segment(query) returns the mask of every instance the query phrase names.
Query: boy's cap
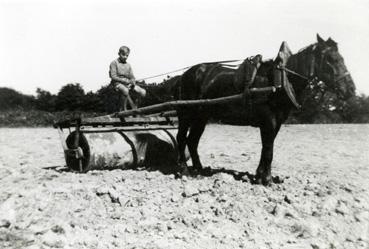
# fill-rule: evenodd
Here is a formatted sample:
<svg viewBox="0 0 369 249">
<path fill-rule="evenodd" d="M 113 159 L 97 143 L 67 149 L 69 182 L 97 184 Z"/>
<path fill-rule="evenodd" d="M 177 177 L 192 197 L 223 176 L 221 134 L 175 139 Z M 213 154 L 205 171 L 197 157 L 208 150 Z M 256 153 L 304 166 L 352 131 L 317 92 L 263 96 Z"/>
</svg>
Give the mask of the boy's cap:
<svg viewBox="0 0 369 249">
<path fill-rule="evenodd" d="M 130 49 L 126 46 L 121 46 L 119 49 L 119 53 L 124 52 L 125 53 L 129 53 L 130 51 Z"/>
</svg>

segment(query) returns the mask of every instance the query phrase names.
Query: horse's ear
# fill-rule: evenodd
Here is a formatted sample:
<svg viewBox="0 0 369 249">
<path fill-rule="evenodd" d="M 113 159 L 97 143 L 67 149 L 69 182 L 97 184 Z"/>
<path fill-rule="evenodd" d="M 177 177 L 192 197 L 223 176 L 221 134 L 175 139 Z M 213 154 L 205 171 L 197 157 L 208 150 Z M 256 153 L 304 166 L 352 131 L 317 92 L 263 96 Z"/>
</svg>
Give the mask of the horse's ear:
<svg viewBox="0 0 369 249">
<path fill-rule="evenodd" d="M 337 44 L 334 40 L 329 37 L 326 43 L 328 46 L 337 48 Z"/>
<path fill-rule="evenodd" d="M 284 53 L 287 54 L 288 57 L 292 55 L 292 53 L 286 41 L 283 41 L 280 47 L 280 50 L 279 51 Z"/>
<path fill-rule="evenodd" d="M 317 34 L 317 40 L 319 44 L 325 43 L 325 41 L 321 38 L 319 34 Z"/>
<path fill-rule="evenodd" d="M 284 65 L 286 64 L 288 59 L 292 54 L 292 53 L 288 45 L 287 46 L 287 42 L 283 41 L 281 45 L 277 56 L 276 61 L 280 61 Z"/>
</svg>

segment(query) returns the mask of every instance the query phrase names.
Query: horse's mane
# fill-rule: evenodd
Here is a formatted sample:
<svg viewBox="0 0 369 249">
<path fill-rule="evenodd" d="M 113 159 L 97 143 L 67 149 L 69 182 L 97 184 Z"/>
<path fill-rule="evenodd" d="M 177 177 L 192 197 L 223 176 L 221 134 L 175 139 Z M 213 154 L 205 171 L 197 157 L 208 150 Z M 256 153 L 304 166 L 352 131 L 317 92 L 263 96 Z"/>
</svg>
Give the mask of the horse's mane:
<svg viewBox="0 0 369 249">
<path fill-rule="evenodd" d="M 296 54 L 304 52 L 306 49 L 306 51 L 310 49 L 311 48 L 312 48 L 318 44 L 314 43 L 312 44 L 311 44 L 300 49 L 298 51 Z"/>
<path fill-rule="evenodd" d="M 313 43 L 301 49 L 296 53 L 292 54 L 287 63 L 287 67 L 289 68 L 293 68 L 294 70 L 299 72 L 304 75 L 308 76 L 312 69 L 307 67 L 306 61 L 308 60 L 312 60 L 312 58 L 314 55 L 313 51 L 317 45 L 316 43 Z"/>
</svg>

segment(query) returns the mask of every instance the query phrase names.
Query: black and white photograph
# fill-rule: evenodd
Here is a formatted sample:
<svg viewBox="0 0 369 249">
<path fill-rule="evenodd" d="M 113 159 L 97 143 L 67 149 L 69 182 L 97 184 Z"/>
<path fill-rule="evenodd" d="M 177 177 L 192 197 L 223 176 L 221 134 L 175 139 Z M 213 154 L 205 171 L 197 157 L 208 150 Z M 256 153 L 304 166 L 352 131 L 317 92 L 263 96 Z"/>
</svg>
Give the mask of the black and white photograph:
<svg viewBox="0 0 369 249">
<path fill-rule="evenodd" d="M 234 249 L 369 249 L 369 0 L 96 0 L 0 0 L 0 248 L 9 249 Z"/>
</svg>

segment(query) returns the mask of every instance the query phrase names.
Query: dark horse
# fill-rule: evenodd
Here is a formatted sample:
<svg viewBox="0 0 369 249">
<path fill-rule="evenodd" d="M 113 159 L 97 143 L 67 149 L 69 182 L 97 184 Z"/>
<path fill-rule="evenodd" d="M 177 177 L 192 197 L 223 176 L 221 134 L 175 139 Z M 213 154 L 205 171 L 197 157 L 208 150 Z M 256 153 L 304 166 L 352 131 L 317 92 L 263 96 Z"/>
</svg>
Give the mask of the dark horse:
<svg viewBox="0 0 369 249">
<path fill-rule="evenodd" d="M 275 93 L 249 94 L 244 101 L 224 105 L 212 106 L 182 107 L 177 109 L 179 124 L 177 138 L 179 153 L 179 162 L 184 174 L 188 174 L 184 150 L 187 144 L 190 153 L 194 169 L 201 170 L 202 166 L 198 153 L 198 144 L 207 122 L 212 117 L 219 117 L 223 115 L 233 115 L 235 109 L 244 110 L 244 116 L 235 118 L 244 120 L 243 124 L 260 128 L 262 147 L 260 162 L 256 171 L 255 182 L 261 184 L 267 185 L 272 182 L 271 170 L 274 142 L 282 123 L 286 121 L 290 112 L 301 99 L 304 91 L 317 86 L 317 80 L 310 80 L 314 78 L 323 82 L 327 88 L 336 89 L 341 98 L 349 98 L 355 94 L 355 87 L 352 79 L 337 48 L 337 43 L 330 38 L 326 42 L 317 34 L 318 42 L 308 46 L 295 54 L 291 54 L 285 62 L 285 74 L 289 82 L 290 92 L 283 87 L 278 88 Z M 179 83 L 177 99 L 192 100 L 206 98 L 216 98 L 245 92 L 245 81 L 250 80 L 250 66 L 245 65 L 246 60 L 237 70 L 226 69 L 217 63 L 206 63 L 193 66 L 183 74 Z M 278 61 L 268 60 L 261 63 L 251 87 L 263 87 L 273 85 L 275 80 L 274 75 Z"/>
</svg>

